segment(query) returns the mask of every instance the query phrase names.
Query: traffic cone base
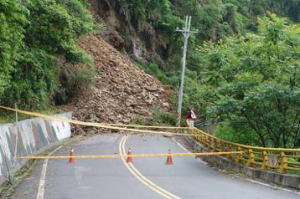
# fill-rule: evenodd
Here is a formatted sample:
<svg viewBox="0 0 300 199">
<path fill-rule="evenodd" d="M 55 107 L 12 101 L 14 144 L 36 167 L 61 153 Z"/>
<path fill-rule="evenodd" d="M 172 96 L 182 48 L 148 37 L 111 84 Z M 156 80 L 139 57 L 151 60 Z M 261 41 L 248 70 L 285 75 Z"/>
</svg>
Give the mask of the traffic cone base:
<svg viewBox="0 0 300 199">
<path fill-rule="evenodd" d="M 73 146 L 70 151 L 70 154 L 69 163 L 73 163 L 72 164 L 76 163 L 76 159 L 74 158 L 75 154 Z"/>
</svg>

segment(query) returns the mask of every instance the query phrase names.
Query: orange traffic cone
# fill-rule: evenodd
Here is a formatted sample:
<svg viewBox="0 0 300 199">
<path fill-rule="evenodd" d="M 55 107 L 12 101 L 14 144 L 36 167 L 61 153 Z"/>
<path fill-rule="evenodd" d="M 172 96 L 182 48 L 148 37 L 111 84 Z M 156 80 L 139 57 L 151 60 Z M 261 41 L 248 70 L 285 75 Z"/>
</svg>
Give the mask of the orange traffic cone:
<svg viewBox="0 0 300 199">
<path fill-rule="evenodd" d="M 132 163 L 133 162 L 133 158 L 130 156 L 128 156 L 132 154 L 131 149 L 130 147 L 128 150 L 128 155 L 126 161 L 128 163 Z"/>
<path fill-rule="evenodd" d="M 74 158 L 75 154 L 73 146 L 72 148 L 71 146 L 70 153 L 69 163 L 76 163 L 76 159 Z"/>
<path fill-rule="evenodd" d="M 169 149 L 169 150 L 166 162 L 167 165 L 172 165 L 173 163 L 171 152 L 171 149 Z"/>
</svg>

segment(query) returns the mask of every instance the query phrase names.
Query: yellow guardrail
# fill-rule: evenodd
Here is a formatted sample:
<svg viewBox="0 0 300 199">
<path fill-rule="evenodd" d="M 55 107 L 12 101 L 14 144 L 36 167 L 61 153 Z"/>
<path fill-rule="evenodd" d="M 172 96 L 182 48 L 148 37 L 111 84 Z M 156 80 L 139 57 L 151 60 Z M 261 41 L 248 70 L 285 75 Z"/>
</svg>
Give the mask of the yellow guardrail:
<svg viewBox="0 0 300 199">
<path fill-rule="evenodd" d="M 223 140 L 202 131 L 198 129 L 194 128 L 193 131 L 188 131 L 189 133 L 194 135 L 194 139 L 204 147 L 215 152 L 222 151 L 222 152 L 229 151 L 241 151 L 244 153 L 235 155 L 229 154 L 226 157 L 238 163 L 243 164 L 249 167 L 255 168 L 259 168 L 263 170 L 272 170 L 278 172 L 282 174 L 290 172 L 291 173 L 300 173 L 300 149 L 271 148 L 267 148 L 250 146 L 246 145 L 238 144 Z M 270 162 L 269 159 L 274 159 Z"/>
</svg>

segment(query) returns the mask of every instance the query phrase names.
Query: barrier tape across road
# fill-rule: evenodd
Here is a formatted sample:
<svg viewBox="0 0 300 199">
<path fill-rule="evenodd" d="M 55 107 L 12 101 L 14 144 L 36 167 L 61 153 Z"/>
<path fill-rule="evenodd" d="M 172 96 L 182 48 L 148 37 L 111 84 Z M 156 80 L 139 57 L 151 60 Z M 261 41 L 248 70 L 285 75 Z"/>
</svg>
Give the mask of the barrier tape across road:
<svg viewBox="0 0 300 199">
<path fill-rule="evenodd" d="M 244 152 L 240 151 L 233 151 L 231 152 L 217 152 L 197 153 L 187 153 L 161 154 L 141 154 L 121 155 L 85 155 L 65 156 L 27 156 L 13 157 L 16 159 L 69 159 L 70 157 L 78 159 L 98 159 L 117 158 L 123 158 L 130 157 L 134 158 L 151 157 L 157 157 L 176 156 L 209 156 L 222 155 L 237 154 L 241 154 Z"/>
<path fill-rule="evenodd" d="M 153 126 L 132 125 L 105 124 L 101 123 L 90 122 L 86 122 L 64 118 L 56 117 L 38 113 L 21 110 L 16 109 L 3 106 L 0 106 L 0 108 L 11 111 L 13 111 L 27 115 L 32 116 L 43 118 L 47 120 L 59 121 L 63 122 L 67 122 L 84 126 L 90 126 L 108 129 L 116 130 L 120 130 L 133 132 L 142 133 L 161 134 L 173 136 L 173 135 L 186 136 L 196 136 L 191 134 L 183 133 L 175 133 L 160 131 L 154 131 L 145 129 L 141 129 L 127 128 L 128 127 L 150 128 L 167 129 L 186 129 L 188 128 L 180 127 L 173 127 Z M 122 126 L 124 127 L 119 127 Z"/>
<path fill-rule="evenodd" d="M 76 120 L 72 120 L 64 118 L 60 118 L 43 114 L 21 110 L 19 110 L 12 108 L 0 106 L 0 108 L 7 110 L 12 111 L 32 116 L 44 118 L 44 119 L 71 123 L 86 126 L 91 126 L 108 129 L 119 130 L 142 133 L 161 134 L 167 135 L 186 136 L 195 136 L 195 135 L 184 133 L 174 133 L 159 131 L 155 131 L 142 129 L 138 129 L 126 128 L 129 127 L 148 128 L 173 129 L 187 129 L 183 127 L 173 127 L 151 126 L 134 125 L 102 124 L 104 123 L 85 122 Z M 81 159 L 98 159 L 113 158 L 136 157 L 136 158 L 141 157 L 154 157 L 177 156 L 208 156 L 217 155 L 240 154 L 244 153 L 240 151 L 234 151 L 232 152 L 221 152 L 199 153 L 188 153 L 166 154 L 146 154 L 124 155 L 96 155 L 74 156 L 27 156 L 13 157 L 16 159 L 67 159 L 71 157 Z"/>
</svg>

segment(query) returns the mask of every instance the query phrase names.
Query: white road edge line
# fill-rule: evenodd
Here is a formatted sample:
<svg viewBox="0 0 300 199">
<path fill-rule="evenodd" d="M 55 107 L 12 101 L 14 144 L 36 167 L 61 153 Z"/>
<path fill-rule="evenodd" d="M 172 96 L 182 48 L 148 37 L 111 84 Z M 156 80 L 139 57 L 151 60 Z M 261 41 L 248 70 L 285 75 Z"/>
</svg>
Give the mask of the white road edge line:
<svg viewBox="0 0 300 199">
<path fill-rule="evenodd" d="M 45 185 L 46 177 L 46 173 L 47 169 L 48 159 L 45 159 L 44 163 L 43 164 L 40 180 L 37 196 L 37 199 L 44 199 Z M 57 151 L 61 148 L 63 147 L 61 146 L 60 146 L 54 150 L 50 153 L 47 155 L 51 155 Z"/>
<path fill-rule="evenodd" d="M 243 179 L 250 182 L 256 184 L 262 185 L 270 188 L 279 190 L 288 192 L 293 193 L 299 194 L 300 196 L 300 192 L 296 191 L 297 190 L 292 190 L 285 188 L 279 187 L 272 185 L 262 182 L 250 179 Z"/>
<path fill-rule="evenodd" d="M 176 199 L 180 199 L 179 197 L 165 190 L 154 183 L 141 174 L 134 166 L 134 165 L 130 163 L 126 163 L 125 158 L 122 158 L 123 162 L 125 165 L 133 175 L 145 185 L 157 193 L 165 197 L 165 198 L 172 199 L 172 198 Z M 120 144 L 120 154 L 126 155 L 125 147 L 125 143 L 128 137 L 129 136 L 124 136 L 121 141 Z"/>
<path fill-rule="evenodd" d="M 269 184 L 254 180 L 250 179 L 249 179 L 245 178 L 247 179 L 243 179 L 252 183 L 258 184 L 271 188 L 275 189 L 274 188 L 274 186 L 270 185 Z M 177 141 L 175 140 L 177 139 L 172 138 L 173 141 L 180 147 L 185 151 L 189 153 L 192 153 Z M 276 187 L 276 189 L 285 191 L 295 193 L 300 195 L 300 192 L 291 190 L 289 189 L 278 187 Z M 199 161 L 206 165 L 208 164 L 204 161 L 200 159 L 199 160 Z"/>
<path fill-rule="evenodd" d="M 177 141 L 175 140 L 177 139 L 172 138 L 173 141 L 181 148 L 186 152 L 189 153 L 193 153 L 187 149 Z M 199 158 L 196 159 L 201 162 L 203 164 L 207 165 L 207 162 L 206 162 Z"/>
<path fill-rule="evenodd" d="M 178 142 L 173 138 L 172 139 L 173 141 L 186 152 L 188 153 L 192 153 L 191 152 Z"/>
</svg>

